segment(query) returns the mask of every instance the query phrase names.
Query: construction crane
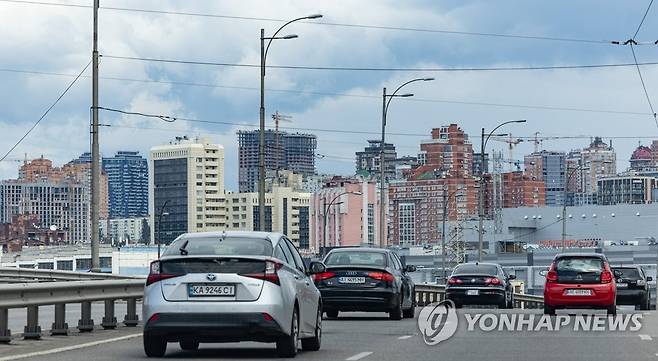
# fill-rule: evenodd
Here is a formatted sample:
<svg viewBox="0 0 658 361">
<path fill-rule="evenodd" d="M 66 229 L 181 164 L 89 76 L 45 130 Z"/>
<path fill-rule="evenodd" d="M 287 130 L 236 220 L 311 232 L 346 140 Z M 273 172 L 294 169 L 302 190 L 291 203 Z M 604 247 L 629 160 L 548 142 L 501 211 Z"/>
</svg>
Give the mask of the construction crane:
<svg viewBox="0 0 658 361">
<path fill-rule="evenodd" d="M 279 122 L 292 122 L 292 116 L 281 114 L 277 110 L 273 115 L 272 113 L 272 118 L 275 122 L 275 149 L 277 156 L 277 165 L 276 170 L 278 176 L 278 171 L 283 161 L 282 160 L 283 150 L 280 145 Z"/>
<path fill-rule="evenodd" d="M 513 152 L 515 146 L 524 141 L 523 139 L 519 138 L 513 138 L 512 134 L 509 134 L 507 138 L 499 137 L 492 137 L 491 140 L 507 143 L 508 145 L 508 157 L 509 161 L 514 159 Z M 509 169 L 512 170 L 511 166 Z M 513 164 L 515 163 L 511 163 L 509 164 Z"/>
<path fill-rule="evenodd" d="M 539 136 L 540 132 L 535 132 L 534 135 L 534 152 L 537 153 L 539 152 L 539 148 L 541 144 L 543 141 L 543 139 L 540 139 Z"/>
</svg>

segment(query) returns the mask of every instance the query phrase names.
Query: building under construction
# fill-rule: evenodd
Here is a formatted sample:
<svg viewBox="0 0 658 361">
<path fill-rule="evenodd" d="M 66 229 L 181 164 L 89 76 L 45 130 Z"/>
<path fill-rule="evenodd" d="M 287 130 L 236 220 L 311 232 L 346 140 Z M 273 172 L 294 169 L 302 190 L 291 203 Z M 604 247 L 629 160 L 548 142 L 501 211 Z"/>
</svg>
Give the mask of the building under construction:
<svg viewBox="0 0 658 361">
<path fill-rule="evenodd" d="M 306 176 L 315 174 L 315 153 L 317 145 L 317 137 L 312 134 L 290 133 L 272 130 L 265 130 L 265 170 L 289 170 Z M 239 192 L 257 192 L 257 187 L 259 172 L 259 130 L 251 131 L 238 131 L 239 153 Z"/>
</svg>

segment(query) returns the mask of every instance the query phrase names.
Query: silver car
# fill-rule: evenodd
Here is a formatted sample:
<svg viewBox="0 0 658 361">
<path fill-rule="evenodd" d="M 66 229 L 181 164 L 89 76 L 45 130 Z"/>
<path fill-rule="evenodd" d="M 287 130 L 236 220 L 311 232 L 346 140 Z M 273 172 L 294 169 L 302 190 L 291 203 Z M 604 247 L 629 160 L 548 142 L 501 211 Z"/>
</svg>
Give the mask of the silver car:
<svg viewBox="0 0 658 361">
<path fill-rule="evenodd" d="M 202 342 L 237 342 L 242 341 L 275 342 L 278 355 L 284 357 L 295 357 L 300 342 L 303 350 L 318 351 L 321 345 L 322 321 L 322 306 L 320 294 L 311 278 L 312 274 L 324 272 L 325 268 L 321 262 L 312 262 L 308 270 L 299 253 L 291 241 L 281 234 L 261 232 L 205 232 L 183 234 L 168 246 L 159 260 L 151 263 L 144 296 L 143 315 L 145 322 L 143 338 L 145 354 L 150 357 L 161 357 L 165 354 L 168 342 L 178 342 L 182 350 L 196 350 Z"/>
</svg>

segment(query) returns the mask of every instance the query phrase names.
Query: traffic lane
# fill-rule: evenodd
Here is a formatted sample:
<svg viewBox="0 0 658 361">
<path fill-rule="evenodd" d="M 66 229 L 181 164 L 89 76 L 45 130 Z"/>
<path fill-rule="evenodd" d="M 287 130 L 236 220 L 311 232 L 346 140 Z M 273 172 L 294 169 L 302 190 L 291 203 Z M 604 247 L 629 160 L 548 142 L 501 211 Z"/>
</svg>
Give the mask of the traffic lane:
<svg viewBox="0 0 658 361">
<path fill-rule="evenodd" d="M 315 352 L 300 351 L 296 359 L 305 360 L 381 360 L 386 361 L 395 359 L 386 357 L 386 349 L 393 346 L 399 339 L 417 333 L 415 319 L 406 319 L 399 321 L 391 321 L 386 313 L 341 313 L 342 316 L 335 320 L 324 320 L 322 346 L 320 350 Z M 277 358 L 274 344 L 243 342 L 245 343 L 202 344 L 197 352 L 182 351 L 176 343 L 169 343 L 165 358 L 182 360 L 191 359 L 236 360 L 267 360 Z M 68 351 L 27 358 L 25 360 L 36 360 L 71 361 L 92 359 L 96 361 L 123 360 L 145 360 L 141 336 Z M 103 339 L 104 330 L 96 333 L 98 339 Z M 78 336 L 72 336 L 60 339 L 68 342 Z M 131 329 L 136 332 L 142 329 Z M 11 355 L 19 355 L 14 351 Z M 3 349 L 0 345 L 0 355 Z M 47 341 L 53 338 L 47 337 Z M 20 341 L 26 343 L 30 341 Z"/>
<path fill-rule="evenodd" d="M 23 332 L 27 319 L 27 312 L 26 308 L 19 308 L 17 309 L 8 309 L 9 317 L 8 322 L 9 328 L 13 335 L 17 335 Z M 54 321 L 54 305 L 39 306 L 39 324 L 44 332 L 51 329 L 52 324 Z M 81 312 L 81 304 L 67 304 L 66 311 L 66 321 L 71 329 L 77 327 Z M 92 317 L 95 325 L 100 325 L 101 321 L 104 316 L 104 302 L 94 302 L 92 305 Z M 115 304 L 115 316 L 118 323 L 122 322 L 126 314 L 127 306 L 126 302 L 118 300 Z M 141 303 L 137 303 L 137 314 L 141 319 Z"/>
</svg>

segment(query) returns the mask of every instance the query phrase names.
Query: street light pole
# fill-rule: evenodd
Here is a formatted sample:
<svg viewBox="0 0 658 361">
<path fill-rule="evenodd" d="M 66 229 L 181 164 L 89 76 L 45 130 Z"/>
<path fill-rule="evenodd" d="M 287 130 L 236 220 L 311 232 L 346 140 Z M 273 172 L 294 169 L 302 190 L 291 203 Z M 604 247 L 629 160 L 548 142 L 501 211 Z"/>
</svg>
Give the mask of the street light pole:
<svg viewBox="0 0 658 361">
<path fill-rule="evenodd" d="M 324 200 L 323 211 L 324 209 L 323 220 L 323 250 L 322 255 L 326 254 L 326 249 L 327 227 L 327 222 L 328 212 L 332 204 L 340 197 L 346 194 L 361 195 L 363 194 L 360 192 L 345 191 L 337 195 L 326 205 L 326 197 Z"/>
<path fill-rule="evenodd" d="M 165 200 L 165 201 L 160 210 L 158 218 L 157 228 L 157 232 L 156 232 L 158 236 L 157 239 L 157 249 L 158 259 L 160 258 L 161 254 L 161 224 L 162 218 L 164 214 L 164 211 L 166 207 L 169 202 L 169 200 Z"/>
<path fill-rule="evenodd" d="M 386 214 L 387 209 L 385 193 L 386 193 L 386 180 L 385 173 L 386 169 L 385 164 L 385 132 L 387 113 L 391 100 L 395 97 L 410 97 L 414 94 L 397 94 L 403 87 L 411 83 L 421 81 L 433 81 L 435 78 L 417 78 L 408 81 L 399 86 L 392 94 L 388 95 L 386 92 L 386 87 L 383 88 L 382 107 L 382 132 L 380 148 L 380 223 L 379 236 L 381 248 L 387 247 L 387 227 Z"/>
<path fill-rule="evenodd" d="M 273 40 L 284 39 L 284 40 L 297 38 L 297 35 L 289 35 L 278 37 L 276 36 L 283 28 L 292 23 L 301 20 L 322 18 L 321 14 L 315 14 L 308 16 L 302 17 L 291 20 L 284 24 L 276 31 L 272 37 L 265 37 L 264 33 L 264 29 L 261 29 L 260 36 L 261 60 L 260 58 L 260 97 L 259 142 L 259 174 L 258 183 L 259 215 L 259 230 L 264 232 L 265 228 L 265 122 L 264 87 L 266 68 L 266 59 L 269 48 Z M 267 46 L 265 46 L 265 40 L 268 40 Z"/>
<path fill-rule="evenodd" d="M 503 122 L 497 126 L 485 137 L 485 131 L 482 127 L 481 140 L 481 157 L 482 165 L 481 163 L 482 171 L 480 177 L 480 181 L 478 205 L 479 220 L 478 223 L 478 262 L 482 262 L 483 253 L 484 223 L 484 189 L 486 185 L 484 164 L 485 158 L 484 156 L 487 143 L 489 139 L 494 133 L 498 129 L 507 124 L 516 123 L 526 123 L 525 119 L 520 120 L 515 120 Z"/>
</svg>

